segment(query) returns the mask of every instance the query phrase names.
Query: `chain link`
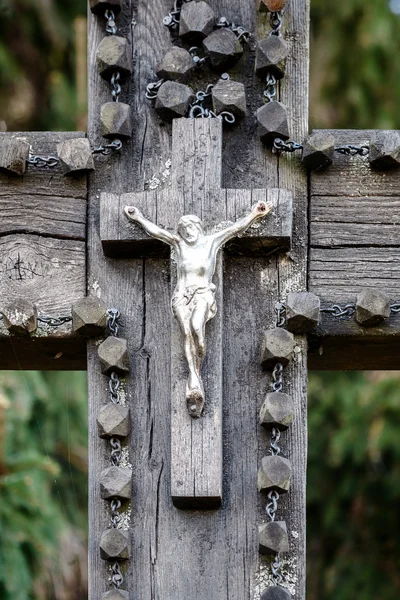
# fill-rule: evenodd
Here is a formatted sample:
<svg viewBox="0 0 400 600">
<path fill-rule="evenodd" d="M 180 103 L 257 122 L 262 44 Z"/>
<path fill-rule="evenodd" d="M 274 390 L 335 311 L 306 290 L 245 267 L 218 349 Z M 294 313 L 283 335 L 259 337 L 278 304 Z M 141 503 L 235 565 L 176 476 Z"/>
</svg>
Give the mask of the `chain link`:
<svg viewBox="0 0 400 600">
<path fill-rule="evenodd" d="M 107 155 L 115 151 L 120 151 L 122 148 L 122 144 L 121 140 L 117 139 L 114 139 L 113 141 L 107 144 L 102 145 L 92 150 L 93 155 L 94 154 L 98 154 Z"/>
<path fill-rule="evenodd" d="M 120 318 L 121 314 L 119 310 L 115 308 L 111 308 L 107 310 L 107 327 L 111 334 L 115 337 L 117 337 L 119 332 L 119 328 L 120 326 L 118 322 Z"/>
<path fill-rule="evenodd" d="M 121 93 L 121 86 L 119 82 L 121 76 L 119 71 L 116 71 L 112 74 L 111 78 L 112 92 L 111 92 L 113 99 L 114 102 L 119 102 L 119 97 Z"/>
<path fill-rule="evenodd" d="M 396 314 L 400 312 L 400 301 L 396 301 L 390 305 L 390 307 L 391 313 Z"/>
<path fill-rule="evenodd" d="M 120 439 L 115 437 L 110 438 L 111 454 L 111 463 L 115 466 L 119 466 L 121 460 L 122 454 L 122 448 Z"/>
<path fill-rule="evenodd" d="M 39 322 L 43 323 L 52 327 L 59 327 L 67 323 L 72 321 L 72 316 L 50 317 L 52 316 L 38 316 L 37 318 L 38 322 Z"/>
<path fill-rule="evenodd" d="M 32 165 L 42 167 L 42 166 L 52 168 L 56 167 L 59 163 L 59 158 L 55 156 L 49 156 L 31 155 L 31 153 L 26 161 L 28 165 Z"/>
<path fill-rule="evenodd" d="M 117 528 L 121 520 L 121 516 L 119 512 L 120 509 L 122 505 L 121 500 L 116 497 L 111 499 L 110 505 L 111 511 L 111 520 L 112 526 L 113 528 Z"/>
<path fill-rule="evenodd" d="M 271 521 L 275 521 L 276 514 L 278 507 L 278 502 L 280 497 L 278 492 L 274 490 L 273 490 L 268 493 L 268 499 L 271 501 L 267 504 L 266 508 L 266 512 Z"/>
<path fill-rule="evenodd" d="M 110 376 L 109 384 L 110 398 L 111 402 L 114 404 L 119 404 L 120 402 L 120 392 L 119 394 L 120 382 L 121 384 L 119 377 L 117 373 L 113 371 Z"/>
<path fill-rule="evenodd" d="M 277 302 L 275 306 L 276 322 L 276 327 L 283 327 L 285 323 L 286 311 L 286 305 L 280 302 Z"/>
<path fill-rule="evenodd" d="M 282 13 L 280 12 L 271 12 L 270 15 L 270 22 L 271 30 L 269 35 L 272 36 L 281 36 L 282 22 Z"/>
<path fill-rule="evenodd" d="M 114 562 L 112 566 L 112 581 L 115 587 L 115 588 L 120 589 L 121 585 L 123 584 L 124 580 L 121 570 L 120 565 L 118 562 Z"/>
<path fill-rule="evenodd" d="M 183 4 L 193 1 L 191 0 L 175 0 L 173 8 L 163 19 L 163 24 L 170 29 L 175 29 L 179 26 L 180 20 L 180 15 Z"/>
<path fill-rule="evenodd" d="M 268 73 L 266 77 L 266 88 L 263 94 L 266 103 L 267 102 L 271 102 L 275 99 L 276 95 L 276 89 L 277 81 L 275 77 L 272 73 Z"/>
<path fill-rule="evenodd" d="M 356 310 L 356 307 L 354 303 L 350 303 L 342 307 L 336 304 L 329 307 L 323 307 L 320 311 L 321 313 L 330 314 L 335 317 L 340 317 L 345 316 L 349 317 L 353 316 Z"/>
<path fill-rule="evenodd" d="M 195 64 L 198 68 L 202 66 L 203 64 L 209 60 L 209 56 L 200 57 L 199 55 L 199 51 L 200 49 L 196 46 L 194 46 L 189 49 L 189 52 L 192 57 Z"/>
<path fill-rule="evenodd" d="M 341 154 L 348 156 L 354 156 L 359 155 L 364 157 L 369 154 L 369 145 L 354 145 L 348 144 L 350 145 L 346 145 L 335 147 L 335 151 Z"/>
<path fill-rule="evenodd" d="M 104 14 L 106 20 L 106 24 L 105 28 L 106 32 L 110 35 L 116 35 L 118 30 L 115 21 L 115 15 L 113 11 L 109 9 L 107 9 Z"/>
<path fill-rule="evenodd" d="M 281 564 L 279 556 L 279 554 L 276 554 L 272 563 L 271 562 L 271 567 L 273 580 L 276 585 L 280 585 L 283 581 L 283 577 L 281 573 Z"/>
<path fill-rule="evenodd" d="M 230 22 L 227 18 L 223 16 L 219 20 L 216 24 L 216 28 L 227 28 L 234 32 L 240 42 L 245 43 L 249 43 L 250 38 L 252 34 L 243 27 L 244 26 L 237 25 L 233 22 Z"/>
<path fill-rule="evenodd" d="M 292 153 L 298 150 L 303 150 L 303 144 L 290 140 L 285 141 L 280 138 L 275 138 L 273 145 L 273 150 L 277 153 L 285 152 Z"/>
</svg>

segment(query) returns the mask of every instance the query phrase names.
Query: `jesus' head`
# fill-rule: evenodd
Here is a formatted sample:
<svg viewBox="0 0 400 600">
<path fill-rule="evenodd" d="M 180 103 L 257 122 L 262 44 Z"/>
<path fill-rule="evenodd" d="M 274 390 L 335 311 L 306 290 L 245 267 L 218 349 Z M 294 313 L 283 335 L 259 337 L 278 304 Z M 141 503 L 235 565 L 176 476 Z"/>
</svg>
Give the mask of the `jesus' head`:
<svg viewBox="0 0 400 600">
<path fill-rule="evenodd" d="M 201 222 L 200 218 L 195 215 L 184 215 L 179 221 L 177 230 L 179 234 L 185 242 L 191 245 L 197 242 L 198 238 L 203 234 L 202 222 Z"/>
</svg>

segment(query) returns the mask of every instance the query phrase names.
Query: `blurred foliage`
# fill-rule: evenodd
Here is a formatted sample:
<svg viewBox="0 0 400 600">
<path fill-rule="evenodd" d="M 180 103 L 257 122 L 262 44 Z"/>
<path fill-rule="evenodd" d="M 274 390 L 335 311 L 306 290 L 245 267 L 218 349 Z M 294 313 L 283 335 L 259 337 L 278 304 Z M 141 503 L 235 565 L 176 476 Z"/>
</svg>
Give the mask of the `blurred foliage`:
<svg viewBox="0 0 400 600">
<path fill-rule="evenodd" d="M 400 115 L 397 107 L 400 102 L 400 61 L 396 60 L 400 52 L 400 16 L 393 14 L 390 10 L 389 0 L 350 0 L 331 2 L 324 0 L 311 0 L 312 45 L 311 45 L 310 126 L 319 128 L 400 129 Z"/>
<path fill-rule="evenodd" d="M 70 600 L 84 597 L 87 592 L 86 550 L 87 506 L 87 410 L 86 373 L 51 373 L 29 372 L 20 373 L 0 372 L 0 599 L 5 600 Z"/>
<path fill-rule="evenodd" d="M 86 17 L 87 4 L 85 0 L 0 0 L 0 121 L 4 121 L 9 130 L 72 130 L 76 129 L 80 108 L 77 104 L 75 85 L 76 81 L 76 17 Z"/>
<path fill-rule="evenodd" d="M 308 526 L 308 585 L 307 600 L 397 600 L 400 596 L 400 515 L 398 509 L 400 501 L 400 378 L 398 373 L 311 373 L 309 385 L 309 447 L 307 496 Z"/>
</svg>

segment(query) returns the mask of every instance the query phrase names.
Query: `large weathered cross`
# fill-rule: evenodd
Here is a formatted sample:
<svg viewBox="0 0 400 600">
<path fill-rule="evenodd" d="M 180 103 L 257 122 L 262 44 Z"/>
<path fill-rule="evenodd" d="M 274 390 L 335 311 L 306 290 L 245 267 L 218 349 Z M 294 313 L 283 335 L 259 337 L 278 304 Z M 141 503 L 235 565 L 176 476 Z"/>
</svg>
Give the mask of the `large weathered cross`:
<svg viewBox="0 0 400 600">
<path fill-rule="evenodd" d="M 138 208 L 148 219 L 167 231 L 176 232 L 178 221 L 183 215 L 194 214 L 201 218 L 207 231 L 224 228 L 248 214 L 256 203 L 272 204 L 273 210 L 269 217 L 257 222 L 227 244 L 227 251 L 240 255 L 266 256 L 275 251 L 289 250 L 292 230 L 292 197 L 290 192 L 277 189 L 221 189 L 222 147 L 222 121 L 214 119 L 181 119 L 173 121 L 171 179 L 161 190 L 118 195 L 103 193 L 100 199 L 100 236 L 104 251 L 109 256 L 123 258 L 165 255 L 169 247 L 148 235 L 140 225 L 135 225 L 124 216 L 124 207 L 132 205 Z M 217 315 L 209 324 L 206 339 L 207 354 L 203 370 L 206 402 L 204 414 L 198 422 L 189 416 L 185 400 L 185 392 L 188 370 L 184 355 L 182 335 L 176 320 L 169 311 L 171 319 L 171 363 L 170 384 L 166 373 L 158 373 L 158 377 L 165 378 L 165 389 L 171 396 L 171 495 L 176 506 L 183 508 L 214 508 L 221 505 L 223 465 L 222 445 L 223 425 L 223 261 L 219 256 L 214 281 L 216 285 Z M 176 283 L 176 262 L 172 256 L 171 267 L 172 288 Z M 168 346 L 170 341 L 160 338 L 159 343 Z"/>
<path fill-rule="evenodd" d="M 91 177 L 66 178 L 60 169 L 30 168 L 22 178 L 0 174 L 0 296 L 2 306 L 24 299 L 36 304 L 40 315 L 70 315 L 71 304 L 86 294 L 100 296 L 108 306 L 117 306 L 123 315 L 122 333 L 128 340 L 133 372 L 123 390 L 131 409 L 132 431 L 129 454 L 133 470 L 132 507 L 124 516 L 124 525 L 129 528 L 132 559 L 126 568 L 126 586 L 132 599 L 258 600 L 270 581 L 270 569 L 258 552 L 257 525 L 265 520 L 265 504 L 256 487 L 259 461 L 266 453 L 268 438 L 259 426 L 258 412 L 271 380 L 258 363 L 261 331 L 273 325 L 274 304 L 289 292 L 308 289 L 321 297 L 322 305 L 352 302 L 361 288 L 379 288 L 398 300 L 400 286 L 398 233 L 400 173 L 372 171 L 366 158 L 337 156 L 331 169 L 307 176 L 296 158 L 278 157 L 263 149 L 255 132 L 253 114 L 261 103 L 262 90 L 254 76 L 252 56 L 239 62 L 230 76 L 245 83 L 248 99 L 248 117 L 243 124 L 224 132 L 223 180 L 227 190 L 220 190 L 220 136 L 217 123 L 194 124 L 205 132 L 195 149 L 194 137 L 183 140 L 188 156 L 178 156 L 181 142 L 174 136 L 172 183 L 157 191 L 139 195 L 145 215 L 172 229 L 184 212 L 200 212 L 208 229 L 244 214 L 253 201 L 251 189 L 286 189 L 293 194 L 293 237 L 290 251 L 260 253 L 260 239 L 279 237 L 286 210 L 276 211 L 264 229 L 252 230 L 224 253 L 222 302 L 218 317 L 209 323 L 210 342 L 204 372 L 210 400 L 204 418 L 194 422 L 186 415 L 184 401 L 173 394 L 175 416 L 171 417 L 170 379 L 180 367 L 180 356 L 170 357 L 171 348 L 181 348 L 170 310 L 170 266 L 167 253 L 128 223 L 120 210 L 127 202 L 119 197 L 158 179 L 171 157 L 170 128 L 161 125 L 144 99 L 147 84 L 154 79 L 154 68 L 171 44 L 170 33 L 161 22 L 173 3 L 125 0 L 119 29 L 132 44 L 137 64 L 127 98 L 134 110 L 134 138 L 120 156 L 106 158 Z M 46 325 L 22 338 L 12 335 L 0 323 L 0 368 L 89 369 L 89 600 L 98 600 L 108 588 L 109 570 L 99 554 L 99 538 L 109 522 L 109 513 L 100 493 L 100 472 L 108 465 L 105 442 L 98 437 L 96 418 L 107 397 L 108 381 L 101 373 L 95 343 L 71 334 L 70 323 L 56 329 Z M 304 338 L 297 338 L 296 359 L 287 370 L 287 389 L 295 402 L 295 419 L 281 446 L 293 465 L 292 489 L 281 505 L 279 517 L 287 522 L 291 549 L 285 564 L 289 588 L 296 600 L 305 600 L 305 506 L 307 353 Z M 312 369 L 398 369 L 399 316 L 392 315 L 385 324 L 367 330 L 348 317 L 336 318 L 325 314 L 308 353 Z M 291 0 L 285 15 L 284 28 L 290 47 L 286 75 L 280 87 L 281 100 L 287 105 L 292 138 L 303 141 L 308 131 L 308 0 Z M 220 510 L 181 511 L 171 503 L 171 464 L 184 466 L 189 498 L 198 492 L 191 487 L 193 471 L 204 474 L 223 498 Z M 89 14 L 89 139 L 94 146 L 102 141 L 99 124 L 100 105 L 109 100 L 109 89 L 97 73 L 95 52 L 105 32 L 101 18 Z M 209 1 L 216 13 L 245 26 L 261 39 L 268 34 L 267 14 L 255 14 L 254 0 Z M 86 134 L 45 132 L 38 134 L 0 134 L 0 153 L 3 140 L 13 136 L 28 140 L 35 154 L 52 155 L 59 141 Z M 368 143 L 372 131 L 335 131 L 336 143 Z M 212 459 L 207 466 L 199 455 L 181 461 L 177 448 L 203 448 Z M 100 195 L 116 200 L 100 217 Z M 206 147 L 218 161 L 212 164 L 201 149 Z M 209 165 L 212 178 L 207 193 L 204 186 Z M 216 433 L 209 448 L 204 445 Z M 216 355 L 219 368 L 210 360 Z M 171 426 L 174 451 L 171 456 Z"/>
</svg>

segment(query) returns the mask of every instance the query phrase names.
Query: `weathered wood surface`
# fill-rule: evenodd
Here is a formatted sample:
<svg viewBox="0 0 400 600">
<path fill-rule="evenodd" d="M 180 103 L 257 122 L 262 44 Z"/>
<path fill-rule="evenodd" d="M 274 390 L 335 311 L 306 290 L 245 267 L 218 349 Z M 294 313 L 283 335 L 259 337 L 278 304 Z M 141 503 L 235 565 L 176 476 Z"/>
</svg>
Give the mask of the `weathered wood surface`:
<svg viewBox="0 0 400 600">
<path fill-rule="evenodd" d="M 136 66 L 131 91 L 120 99 L 133 103 L 134 141 L 119 157 L 112 158 L 92 178 L 89 226 L 89 290 L 122 310 L 125 324 L 122 335 L 128 335 L 133 374 L 126 383 L 126 394 L 131 406 L 133 427 L 130 450 L 133 467 L 133 499 L 130 520 L 133 561 L 129 562 L 126 587 L 132 598 L 174 600 L 178 598 L 196 598 L 200 600 L 258 600 L 261 592 L 268 584 L 270 572 L 265 559 L 258 557 L 257 524 L 265 519 L 264 500 L 257 491 L 257 473 L 259 460 L 265 453 L 268 440 L 258 424 L 258 411 L 269 383 L 269 377 L 259 366 L 259 346 L 262 329 L 273 324 L 273 311 L 277 298 L 284 299 L 287 291 L 306 288 L 307 228 L 306 218 L 307 200 L 305 174 L 287 156 L 279 159 L 263 149 L 256 135 L 253 114 L 262 101 L 262 82 L 253 78 L 254 55 L 250 52 L 231 72 L 231 78 L 243 81 L 248 91 L 249 116 L 244 123 L 224 132 L 223 185 L 228 188 L 286 188 L 295 193 L 295 243 L 290 255 L 279 258 L 242 258 L 226 256 L 224 268 L 224 385 L 224 502 L 220 511 L 180 511 L 173 507 L 170 497 L 170 400 L 169 392 L 170 364 L 170 282 L 168 262 L 160 259 L 117 260 L 103 257 L 99 232 L 98 209 L 100 191 L 116 194 L 168 186 L 168 177 L 164 180 L 165 165 L 171 156 L 170 127 L 159 122 L 151 107 L 144 99 L 146 84 L 155 79 L 155 67 L 171 44 L 169 31 L 162 25 L 162 19 L 171 8 L 168 0 L 158 3 L 141 0 L 124 11 L 121 31 L 133 40 Z M 290 389 L 296 404 L 296 421 L 283 440 L 283 448 L 293 462 L 294 472 L 292 491 L 280 506 L 280 517 L 287 520 L 291 538 L 291 551 L 288 560 L 290 586 L 297 600 L 304 600 L 305 498 L 306 428 L 305 418 L 306 392 L 305 347 L 299 339 L 297 359 L 290 369 Z M 104 502 L 100 500 L 99 473 L 107 464 L 105 443 L 97 437 L 95 422 L 98 408 L 107 400 L 107 381 L 100 373 L 95 353 L 89 352 L 90 436 L 90 600 L 96 600 L 107 587 L 107 569 L 98 552 L 99 537 L 108 520 Z M 282 87 L 282 98 L 288 106 L 294 138 L 304 139 L 307 128 L 308 1 L 295 1 L 285 18 L 291 52 L 288 63 L 288 76 Z M 103 34 L 103 22 L 90 16 L 90 138 L 93 143 L 99 142 L 99 105 L 109 98 L 107 84 L 100 80 L 95 67 L 95 50 Z M 255 30 L 254 0 L 211 1 L 217 13 Z M 197 90 L 218 78 L 206 70 L 199 75 Z M 266 25 L 260 24 L 260 34 L 265 34 Z"/>
<path fill-rule="evenodd" d="M 334 298 L 336 302 L 341 302 L 357 295 L 361 288 L 369 287 L 382 289 L 395 299 L 400 293 L 400 205 L 399 200 L 400 170 L 378 171 L 371 168 L 367 157 L 348 157 L 335 153 L 335 160 L 332 167 L 320 173 L 316 172 L 311 175 L 310 190 L 310 250 L 309 289 L 325 300 Z M 336 144 L 363 144 L 369 142 L 371 131 L 340 131 L 334 130 Z"/>
</svg>

